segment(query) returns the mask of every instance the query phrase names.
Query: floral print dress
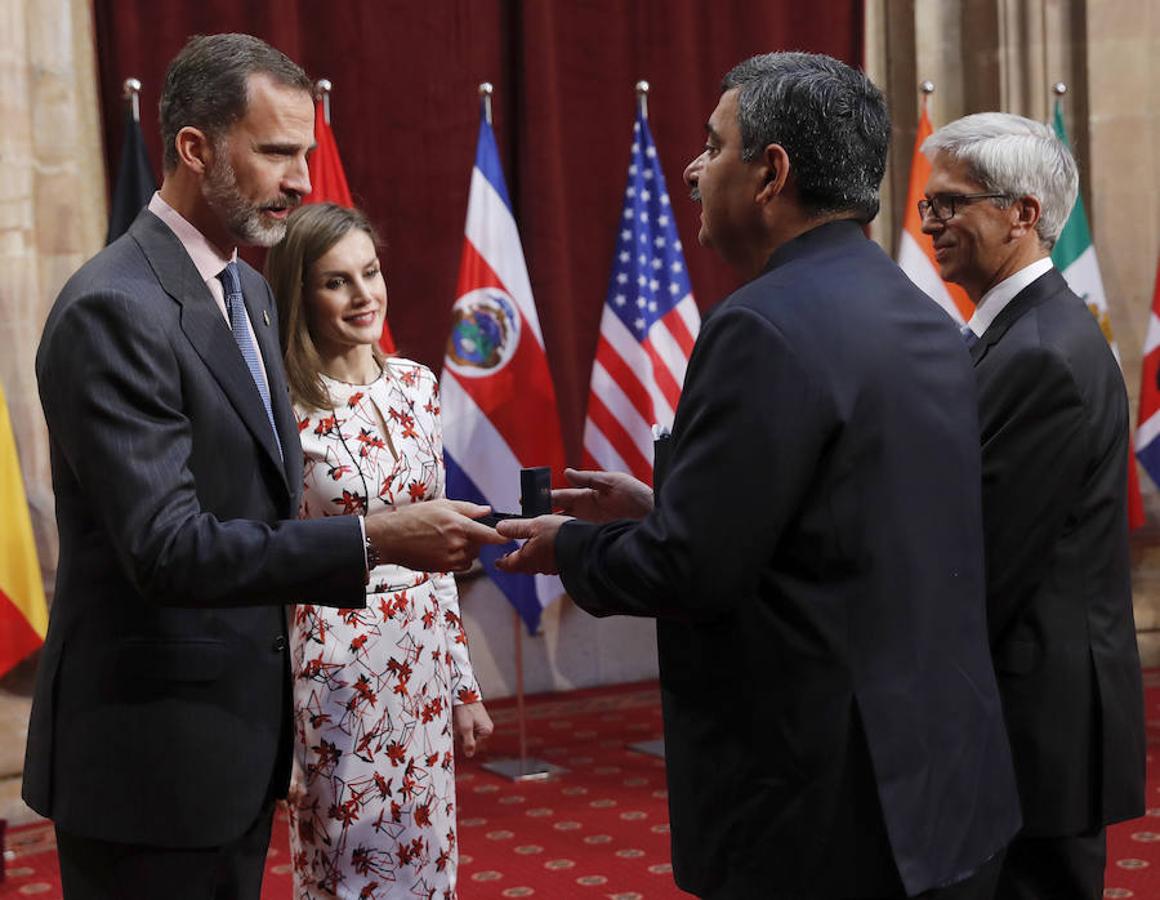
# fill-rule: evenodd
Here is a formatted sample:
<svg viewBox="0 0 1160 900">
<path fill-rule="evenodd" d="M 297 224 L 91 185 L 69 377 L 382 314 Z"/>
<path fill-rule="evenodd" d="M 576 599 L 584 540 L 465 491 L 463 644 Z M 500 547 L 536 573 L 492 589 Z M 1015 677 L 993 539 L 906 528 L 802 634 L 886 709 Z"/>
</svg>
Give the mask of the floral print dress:
<svg viewBox="0 0 1160 900">
<path fill-rule="evenodd" d="M 291 794 L 291 844 L 296 898 L 455 898 L 457 859 L 451 706 L 481 699 L 470 664 L 454 578 L 385 564 L 371 572 L 365 611 L 300 605 L 291 612 L 296 749 L 294 785 Z M 358 386 L 323 377 L 334 407 L 324 411 L 295 408 L 305 459 L 302 517 L 358 514 L 444 496 L 444 475 L 437 381 L 426 366 L 392 357 L 374 382 Z"/>
</svg>

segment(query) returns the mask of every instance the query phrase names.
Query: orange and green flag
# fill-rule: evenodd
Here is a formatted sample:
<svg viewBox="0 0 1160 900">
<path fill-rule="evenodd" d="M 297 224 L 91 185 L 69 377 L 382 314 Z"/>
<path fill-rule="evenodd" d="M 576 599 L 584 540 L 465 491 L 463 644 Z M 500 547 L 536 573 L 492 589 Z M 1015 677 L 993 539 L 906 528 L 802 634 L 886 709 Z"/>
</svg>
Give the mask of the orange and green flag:
<svg viewBox="0 0 1160 900">
<path fill-rule="evenodd" d="M 42 580 L 13 432 L 3 390 L 0 386 L 0 646 L 0 675 L 4 674 L 42 645 L 47 629 L 48 615 Z"/>
</svg>

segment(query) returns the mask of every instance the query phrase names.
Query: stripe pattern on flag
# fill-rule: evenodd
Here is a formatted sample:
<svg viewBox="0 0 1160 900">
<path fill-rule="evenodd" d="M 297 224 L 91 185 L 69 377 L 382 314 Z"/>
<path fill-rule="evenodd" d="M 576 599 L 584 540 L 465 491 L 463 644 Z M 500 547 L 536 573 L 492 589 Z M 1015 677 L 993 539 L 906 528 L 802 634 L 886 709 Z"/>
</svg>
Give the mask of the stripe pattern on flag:
<svg viewBox="0 0 1160 900">
<path fill-rule="evenodd" d="M 670 205 L 670 199 L 647 119 L 637 110 L 622 215 L 592 374 L 584 436 L 584 465 L 589 468 L 627 472 L 647 483 L 652 483 L 653 446 L 652 425 L 671 426 L 700 321 Z"/>
<path fill-rule="evenodd" d="M 933 166 L 921 151 L 922 143 L 934 132 L 924 103 L 918 124 L 911 166 L 903 229 L 901 234 L 897 260 L 898 264 L 917 286 L 940 305 L 957 324 L 962 325 L 972 316 L 973 306 L 961 286 L 944 282 L 940 276 L 930 236 L 922 233 L 922 221 L 916 206 L 923 196 Z"/>
<path fill-rule="evenodd" d="M 0 387 L 0 677 L 41 646 L 47 632 L 48 614 L 29 511 L 14 436 L 2 387 Z"/>
<path fill-rule="evenodd" d="M 524 467 L 551 466 L 556 479 L 563 470 L 564 456 L 555 395 L 524 257 L 491 127 L 481 115 L 476 161 L 471 178 L 464 242 L 450 333 L 440 383 L 448 496 L 486 504 L 501 512 L 519 511 L 519 469 Z M 505 574 L 496 569 L 493 562 L 514 545 L 483 548 L 480 558 L 485 570 L 517 610 L 531 634 L 537 629 L 543 608 L 564 592 L 557 577 Z"/>
<path fill-rule="evenodd" d="M 1151 313 L 1149 319 L 1141 369 L 1141 383 L 1137 431 L 1135 437 L 1137 457 L 1155 484 L 1160 485 L 1160 403 L 1160 264 L 1158 264 Z"/>
</svg>

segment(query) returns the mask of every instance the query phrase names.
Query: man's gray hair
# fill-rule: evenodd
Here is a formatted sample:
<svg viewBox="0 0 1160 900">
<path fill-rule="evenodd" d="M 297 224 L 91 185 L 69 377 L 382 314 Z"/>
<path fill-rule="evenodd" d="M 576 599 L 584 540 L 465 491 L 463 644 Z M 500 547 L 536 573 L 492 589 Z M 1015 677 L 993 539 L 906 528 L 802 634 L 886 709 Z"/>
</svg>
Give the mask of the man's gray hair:
<svg viewBox="0 0 1160 900">
<path fill-rule="evenodd" d="M 216 144 L 226 130 L 245 115 L 248 104 L 248 80 L 251 75 L 264 74 L 281 86 L 311 93 L 312 83 L 303 70 L 283 53 L 257 38 L 247 34 L 194 35 L 169 65 L 163 86 L 159 107 L 165 172 L 173 171 L 178 161 L 174 138 L 181 129 L 188 126 L 200 129 Z"/>
<path fill-rule="evenodd" d="M 1041 213 L 1036 229 L 1041 243 L 1049 249 L 1053 247 L 1069 216 L 1078 192 L 1078 170 L 1072 154 L 1049 126 L 1031 119 L 1007 113 L 989 112 L 965 116 L 942 127 L 925 140 L 920 150 L 931 160 L 940 152 L 966 164 L 969 176 L 986 191 L 1006 194 L 1015 199 L 1024 196 L 1034 196 L 1040 201 Z"/>
<path fill-rule="evenodd" d="M 738 89 L 738 118 L 742 141 L 742 160 L 753 161 L 772 143 L 782 146 L 790 160 L 792 180 L 804 209 L 814 214 L 853 212 L 858 221 L 867 223 L 877 215 L 890 131 L 890 119 L 882 92 L 862 73 L 827 55 L 798 52 L 776 52 L 755 56 L 740 63 L 724 77 L 721 92 Z"/>
</svg>

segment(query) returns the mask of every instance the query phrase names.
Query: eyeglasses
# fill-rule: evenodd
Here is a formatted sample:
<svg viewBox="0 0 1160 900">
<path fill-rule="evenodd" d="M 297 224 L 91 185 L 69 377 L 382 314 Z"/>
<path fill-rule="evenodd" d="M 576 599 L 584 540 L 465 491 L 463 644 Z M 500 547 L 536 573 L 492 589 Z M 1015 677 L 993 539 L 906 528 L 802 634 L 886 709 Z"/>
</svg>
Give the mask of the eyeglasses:
<svg viewBox="0 0 1160 900">
<path fill-rule="evenodd" d="M 957 207 L 977 200 L 988 199 L 1011 199 L 1012 195 L 999 192 L 984 192 L 969 194 L 936 194 L 927 199 L 918 200 L 917 207 L 921 219 L 925 219 L 929 213 L 938 222 L 945 222 L 954 217 L 957 211 Z"/>
</svg>

